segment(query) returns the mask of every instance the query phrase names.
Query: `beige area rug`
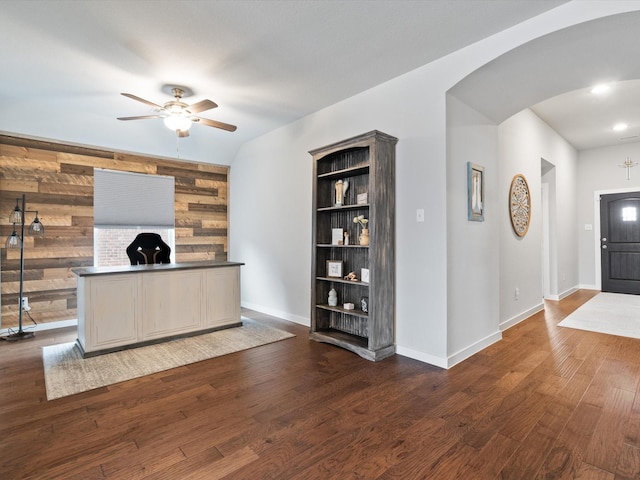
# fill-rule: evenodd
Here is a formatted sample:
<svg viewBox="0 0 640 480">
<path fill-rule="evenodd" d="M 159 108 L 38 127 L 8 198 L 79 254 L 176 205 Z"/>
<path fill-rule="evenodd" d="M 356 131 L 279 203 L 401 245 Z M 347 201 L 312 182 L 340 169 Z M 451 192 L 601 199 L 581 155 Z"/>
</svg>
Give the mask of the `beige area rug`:
<svg viewBox="0 0 640 480">
<path fill-rule="evenodd" d="M 162 371 L 293 337 L 293 334 L 243 318 L 241 327 L 232 328 L 195 336 L 88 358 L 82 358 L 81 353 L 75 342 L 43 347 L 43 360 L 47 399 L 51 400 Z"/>
<path fill-rule="evenodd" d="M 640 295 L 632 295 L 602 292 L 596 295 L 559 323 L 559 326 L 633 338 L 640 338 Z"/>
</svg>

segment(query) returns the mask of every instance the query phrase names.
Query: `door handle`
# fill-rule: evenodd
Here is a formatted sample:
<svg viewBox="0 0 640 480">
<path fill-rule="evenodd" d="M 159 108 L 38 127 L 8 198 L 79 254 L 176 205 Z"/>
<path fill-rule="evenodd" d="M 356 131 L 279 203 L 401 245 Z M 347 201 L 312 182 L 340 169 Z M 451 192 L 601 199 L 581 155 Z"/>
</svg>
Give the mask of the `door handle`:
<svg viewBox="0 0 640 480">
<path fill-rule="evenodd" d="M 604 236 L 602 239 L 603 242 L 606 242 L 607 240 L 606 236 L 605 238 Z"/>
<path fill-rule="evenodd" d="M 607 249 L 607 245 L 602 245 L 602 249 Z"/>
</svg>

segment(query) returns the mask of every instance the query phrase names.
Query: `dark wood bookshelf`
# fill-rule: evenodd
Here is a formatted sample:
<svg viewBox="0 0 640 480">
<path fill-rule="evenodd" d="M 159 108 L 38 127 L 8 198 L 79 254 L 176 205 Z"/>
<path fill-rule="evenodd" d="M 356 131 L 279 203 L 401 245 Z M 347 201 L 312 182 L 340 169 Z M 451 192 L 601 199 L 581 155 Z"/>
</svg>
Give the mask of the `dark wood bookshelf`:
<svg viewBox="0 0 640 480">
<path fill-rule="evenodd" d="M 314 163 L 313 186 L 313 201 L 311 325 L 310 338 L 348 349 L 369 360 L 376 361 L 394 354 L 395 274 L 395 147 L 397 139 L 377 130 L 311 151 Z M 326 276 L 327 260 L 342 262 L 344 277 L 350 272 L 356 273 L 358 281 Z M 369 245 L 359 245 L 360 227 L 352 219 L 360 215 L 368 219 Z M 349 234 L 349 245 L 332 245 L 332 229 L 340 228 Z M 335 185 L 338 180 L 349 181 L 341 206 L 335 204 Z M 332 288 L 337 291 L 338 306 L 328 306 L 328 293 Z M 362 268 L 369 270 L 369 283 L 360 281 Z M 366 203 L 357 204 L 358 195 L 367 193 Z M 360 303 L 364 296 L 367 300 L 367 312 L 362 311 Z M 354 303 L 355 309 L 343 309 L 344 303 Z"/>
</svg>

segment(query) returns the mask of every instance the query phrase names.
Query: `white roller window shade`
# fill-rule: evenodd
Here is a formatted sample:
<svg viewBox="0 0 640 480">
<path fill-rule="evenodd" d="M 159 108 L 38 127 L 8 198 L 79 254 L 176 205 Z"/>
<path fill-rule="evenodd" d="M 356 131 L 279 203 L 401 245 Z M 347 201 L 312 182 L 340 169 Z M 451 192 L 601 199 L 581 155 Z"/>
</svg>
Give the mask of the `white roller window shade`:
<svg viewBox="0 0 640 480">
<path fill-rule="evenodd" d="M 100 228 L 135 227 L 145 227 L 174 228 L 175 217 L 174 212 L 174 177 L 142 174 L 101 169 L 94 169 L 94 226 Z"/>
</svg>

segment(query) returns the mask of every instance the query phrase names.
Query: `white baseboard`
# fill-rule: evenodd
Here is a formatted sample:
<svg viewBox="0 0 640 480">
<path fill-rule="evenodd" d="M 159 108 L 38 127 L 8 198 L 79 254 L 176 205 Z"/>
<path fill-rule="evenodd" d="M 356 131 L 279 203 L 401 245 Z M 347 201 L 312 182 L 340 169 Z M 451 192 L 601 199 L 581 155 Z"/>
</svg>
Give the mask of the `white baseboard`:
<svg viewBox="0 0 640 480">
<path fill-rule="evenodd" d="M 284 312 L 279 310 L 248 302 L 242 302 L 241 305 L 242 307 L 262 313 L 280 318 L 289 321 L 302 325 L 309 327 L 310 325 L 310 320 L 308 317 L 304 317 L 292 314 L 288 312 Z"/>
<path fill-rule="evenodd" d="M 576 292 L 581 288 L 579 287 L 572 287 L 559 295 L 559 300 L 561 300 Z"/>
<path fill-rule="evenodd" d="M 36 325 L 25 325 L 23 321 L 23 330 L 31 332 L 43 331 L 48 330 L 69 327 L 77 327 L 77 319 L 73 319 L 71 320 L 67 320 L 54 322 L 50 322 Z M 13 327 L 9 328 L 0 329 L 0 335 L 6 335 L 17 331 L 17 327 Z"/>
<path fill-rule="evenodd" d="M 492 334 L 465 348 L 448 357 L 448 364 L 447 368 L 450 368 L 467 359 L 491 345 L 501 340 L 502 338 L 502 331 L 497 331 Z"/>
<path fill-rule="evenodd" d="M 396 348 L 396 353 L 403 356 L 425 363 L 446 369 L 448 363 L 446 358 L 436 356 L 397 345 Z"/>
<path fill-rule="evenodd" d="M 593 290 L 600 290 L 602 289 L 594 284 L 582 284 L 578 286 L 580 289 Z"/>
<path fill-rule="evenodd" d="M 582 288 L 582 287 L 578 286 L 577 287 L 573 287 L 563 292 L 558 295 L 550 295 L 544 298 L 548 300 L 559 301 L 567 297 Z"/>
<path fill-rule="evenodd" d="M 504 331 L 510 328 L 524 320 L 529 317 L 543 310 L 544 310 L 544 305 L 545 304 L 541 303 L 533 307 L 512 318 L 500 323 L 500 330 Z"/>
<path fill-rule="evenodd" d="M 502 332 L 498 331 L 490 335 L 446 358 L 436 356 L 397 345 L 396 348 L 396 353 L 413 359 L 425 363 L 439 367 L 444 369 L 448 369 L 463 361 L 502 339 Z"/>
</svg>

